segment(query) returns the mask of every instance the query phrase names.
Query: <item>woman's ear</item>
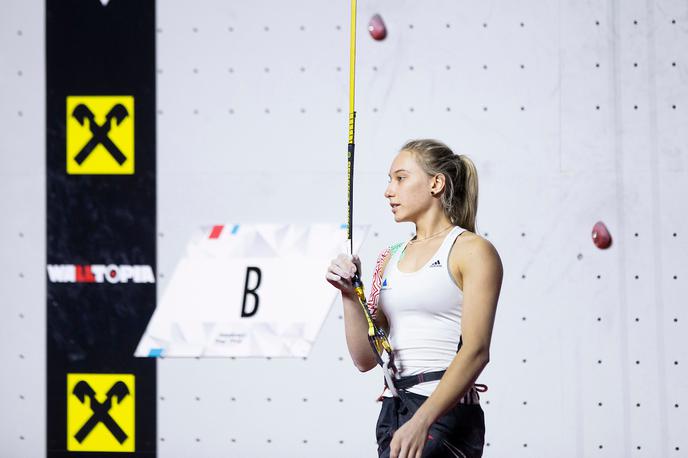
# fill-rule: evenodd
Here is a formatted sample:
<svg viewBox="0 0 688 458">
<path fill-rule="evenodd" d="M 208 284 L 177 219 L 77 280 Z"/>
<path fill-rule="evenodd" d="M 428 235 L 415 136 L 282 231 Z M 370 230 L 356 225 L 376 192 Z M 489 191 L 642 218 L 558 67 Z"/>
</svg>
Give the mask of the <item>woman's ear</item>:
<svg viewBox="0 0 688 458">
<path fill-rule="evenodd" d="M 436 195 L 440 193 L 444 189 L 445 183 L 445 176 L 442 174 L 437 174 L 433 177 L 433 181 L 431 190 L 431 194 Z"/>
</svg>

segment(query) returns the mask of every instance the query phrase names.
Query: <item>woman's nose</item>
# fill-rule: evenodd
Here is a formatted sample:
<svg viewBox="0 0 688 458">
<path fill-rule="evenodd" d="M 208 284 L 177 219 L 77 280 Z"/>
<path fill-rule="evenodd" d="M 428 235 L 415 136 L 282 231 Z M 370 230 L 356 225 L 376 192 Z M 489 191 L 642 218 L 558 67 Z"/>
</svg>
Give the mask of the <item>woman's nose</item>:
<svg viewBox="0 0 688 458">
<path fill-rule="evenodd" d="M 390 191 L 390 188 L 391 184 L 387 186 L 384 193 L 385 198 L 388 198 L 392 196 L 393 195 Z"/>
</svg>

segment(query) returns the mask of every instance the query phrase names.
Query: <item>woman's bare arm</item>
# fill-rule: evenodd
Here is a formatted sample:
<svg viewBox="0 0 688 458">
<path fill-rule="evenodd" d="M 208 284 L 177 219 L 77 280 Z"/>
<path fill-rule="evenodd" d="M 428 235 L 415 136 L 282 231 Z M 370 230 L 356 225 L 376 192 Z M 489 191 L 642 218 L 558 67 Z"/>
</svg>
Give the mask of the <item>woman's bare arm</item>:
<svg viewBox="0 0 688 458">
<path fill-rule="evenodd" d="M 362 372 L 367 372 L 377 365 L 376 359 L 368 340 L 368 324 L 358 299 L 354 296 L 342 294 L 342 298 L 344 309 L 345 332 L 347 345 L 349 352 L 356 367 Z"/>
<path fill-rule="evenodd" d="M 342 254 L 333 259 L 326 276 L 327 281 L 340 290 L 342 297 L 346 341 L 348 349 L 355 366 L 362 372 L 367 372 L 377 365 L 376 359 L 368 340 L 368 325 L 361 306 L 351 284 L 351 279 L 355 271 L 360 272 L 360 261 L 357 256 L 353 256 Z"/>
</svg>

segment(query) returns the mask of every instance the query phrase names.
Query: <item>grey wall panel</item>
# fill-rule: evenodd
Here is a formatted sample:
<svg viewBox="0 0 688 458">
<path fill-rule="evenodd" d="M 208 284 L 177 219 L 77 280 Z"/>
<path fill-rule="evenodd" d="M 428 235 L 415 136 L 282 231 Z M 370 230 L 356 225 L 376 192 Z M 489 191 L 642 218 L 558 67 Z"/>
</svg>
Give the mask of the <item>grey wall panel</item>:
<svg viewBox="0 0 688 458">
<path fill-rule="evenodd" d="M 0 421 L 0 456 L 41 456 L 45 449 L 45 197 L 44 47 L 43 2 L 29 2 L 7 1 L 1 6 L 0 23 L 0 123 L 2 131 L 0 138 L 0 211 L 2 222 L 0 226 L 0 362 L 3 368 L 3 375 L 0 379 L 0 402 L 4 406 Z"/>
</svg>

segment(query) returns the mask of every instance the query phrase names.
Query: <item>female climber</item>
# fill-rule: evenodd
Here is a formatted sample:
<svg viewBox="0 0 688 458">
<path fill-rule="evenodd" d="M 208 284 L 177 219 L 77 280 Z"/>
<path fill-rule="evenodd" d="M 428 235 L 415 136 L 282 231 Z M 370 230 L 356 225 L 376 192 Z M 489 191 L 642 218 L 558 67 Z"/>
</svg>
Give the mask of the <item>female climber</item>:
<svg viewBox="0 0 688 458">
<path fill-rule="evenodd" d="M 478 392 L 487 390 L 487 386 L 474 383 L 489 361 L 491 339 L 503 274 L 502 264 L 498 253 L 491 243 L 476 233 L 475 225 L 478 199 L 478 179 L 475 166 L 467 156 L 456 154 L 444 144 L 435 140 L 423 139 L 407 142 L 393 160 L 389 173 L 389 183 L 384 194 L 389 201 L 395 222 L 409 222 L 415 225 L 415 235 L 407 241 L 393 245 L 382 252 L 376 268 L 379 296 L 368 304 L 377 324 L 387 333 L 394 355 L 394 388 L 383 392 L 381 409 L 376 428 L 379 458 L 482 457 L 485 428 L 484 413 L 480 405 Z M 378 361 L 368 342 L 368 325 L 350 280 L 362 268 L 357 255 L 340 254 L 328 267 L 326 278 L 342 295 L 347 346 L 356 368 L 364 372 L 374 368 Z"/>
</svg>

